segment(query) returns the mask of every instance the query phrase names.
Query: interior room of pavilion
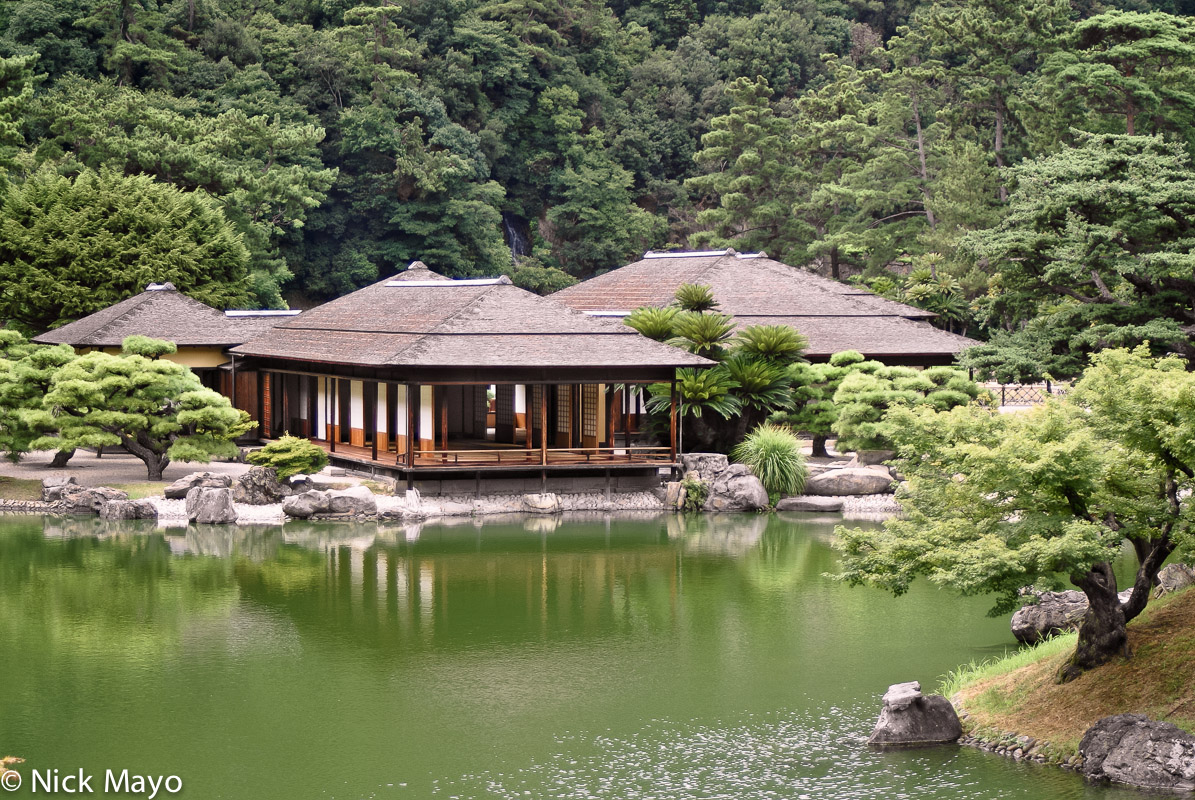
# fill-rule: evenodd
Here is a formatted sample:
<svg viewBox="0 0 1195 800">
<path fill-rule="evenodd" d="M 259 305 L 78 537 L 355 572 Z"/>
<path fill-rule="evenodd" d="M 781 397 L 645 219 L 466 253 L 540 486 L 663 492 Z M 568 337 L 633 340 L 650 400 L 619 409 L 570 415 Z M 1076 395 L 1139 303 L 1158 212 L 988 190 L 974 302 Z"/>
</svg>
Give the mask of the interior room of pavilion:
<svg viewBox="0 0 1195 800">
<path fill-rule="evenodd" d="M 674 464 L 676 449 L 676 405 L 662 444 L 639 445 L 629 433 L 629 413 L 641 409 L 641 392 L 649 383 L 673 384 L 677 367 L 706 367 L 710 361 L 642 337 L 616 320 L 598 319 L 513 286 L 508 278 L 451 280 L 416 262 L 402 273 L 283 321 L 232 350 L 236 372 L 256 371 L 263 436 L 273 439 L 285 433 L 307 436 L 327 448 L 334 461 L 386 470 L 408 478 L 435 473 L 552 472 L 657 468 Z"/>
</svg>

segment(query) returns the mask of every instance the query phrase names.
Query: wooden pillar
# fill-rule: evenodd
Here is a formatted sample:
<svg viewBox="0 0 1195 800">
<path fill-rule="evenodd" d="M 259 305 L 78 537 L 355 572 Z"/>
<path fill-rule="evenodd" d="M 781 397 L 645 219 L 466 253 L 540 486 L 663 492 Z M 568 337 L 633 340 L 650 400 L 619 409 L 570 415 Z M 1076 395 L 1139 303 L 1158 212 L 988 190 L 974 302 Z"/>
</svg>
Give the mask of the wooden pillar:
<svg viewBox="0 0 1195 800">
<path fill-rule="evenodd" d="M 291 382 L 291 376 L 280 373 L 278 375 L 278 387 L 281 391 L 281 400 L 280 405 L 282 417 L 281 422 L 281 429 L 283 434 L 290 433 L 290 419 L 289 388 Z"/>
<path fill-rule="evenodd" d="M 371 435 L 372 442 L 371 451 L 371 459 L 376 461 L 378 457 L 378 429 L 377 418 L 379 410 L 378 397 L 379 397 L 378 382 L 374 381 L 367 381 L 364 386 L 363 399 L 363 410 L 370 405 L 366 400 L 372 399 L 372 420 L 368 419 L 363 420 L 367 427 L 366 432 Z"/>
<path fill-rule="evenodd" d="M 331 421 L 328 429 L 330 446 L 330 450 L 333 454 L 336 449 L 336 441 L 338 437 L 339 420 L 338 413 L 339 391 L 339 378 L 329 378 L 330 387 Z"/>
<path fill-rule="evenodd" d="M 670 432 L 670 446 L 671 460 L 675 462 L 677 453 L 677 415 L 678 407 L 677 386 L 674 378 L 671 385 Z"/>
<path fill-rule="evenodd" d="M 437 395 L 440 421 L 441 443 L 440 449 L 443 451 L 448 451 L 448 386 L 440 386 L 435 389 Z M 442 458 L 445 462 L 448 458 L 447 453 L 443 453 Z"/>
<path fill-rule="evenodd" d="M 414 456 L 415 444 L 418 433 L 416 425 L 416 401 L 419 395 L 419 389 L 416 384 L 405 383 L 407 419 L 407 436 L 406 461 L 408 469 L 414 467 Z"/>
<path fill-rule="evenodd" d="M 580 385 L 571 385 L 569 392 L 569 404 L 570 406 L 567 439 L 569 449 L 576 446 L 574 438 L 576 426 L 579 415 L 579 407 Z"/>
<path fill-rule="evenodd" d="M 622 432 L 624 440 L 625 455 L 630 462 L 629 441 L 629 421 L 630 389 L 630 384 L 624 384 L 624 388 L 622 394 L 622 409 L 621 420 Z"/>
<path fill-rule="evenodd" d="M 541 399 L 539 412 L 540 418 L 540 437 L 541 465 L 546 466 L 547 462 L 548 420 L 548 400 L 549 388 L 547 384 L 542 384 L 540 393 Z"/>
<path fill-rule="evenodd" d="M 320 411 L 318 401 L 319 389 L 319 377 L 309 376 L 306 377 L 308 393 L 309 393 L 307 415 L 308 421 L 306 434 L 308 438 L 313 439 L 317 438 L 318 430 L 318 419 Z"/>
<path fill-rule="evenodd" d="M 605 384 L 605 442 L 607 448 L 613 449 L 613 416 L 612 418 L 614 391 L 612 384 Z"/>
<path fill-rule="evenodd" d="M 529 452 L 533 447 L 533 439 L 534 415 L 533 410 L 529 407 L 531 399 L 533 395 L 530 385 L 524 386 L 525 428 L 525 447 Z"/>
</svg>

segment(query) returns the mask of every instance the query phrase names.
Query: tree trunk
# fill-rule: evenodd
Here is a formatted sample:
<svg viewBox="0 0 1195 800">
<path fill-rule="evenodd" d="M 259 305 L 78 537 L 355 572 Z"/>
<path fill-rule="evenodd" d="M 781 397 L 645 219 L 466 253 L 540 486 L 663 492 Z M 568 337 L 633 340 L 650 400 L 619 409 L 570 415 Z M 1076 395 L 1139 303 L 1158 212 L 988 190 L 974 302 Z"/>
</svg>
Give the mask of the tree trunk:
<svg viewBox="0 0 1195 800">
<path fill-rule="evenodd" d="M 1065 683 L 1078 677 L 1085 671 L 1109 662 L 1115 657 L 1128 654 L 1125 613 L 1118 599 L 1116 579 L 1110 563 L 1104 562 L 1095 566 L 1083 576 L 1072 576 L 1071 581 L 1082 590 L 1088 599 L 1089 607 L 1080 624 L 1077 649 L 1057 673 L 1058 683 Z"/>
<path fill-rule="evenodd" d="M 996 164 L 1000 171 L 998 191 L 998 198 L 1001 203 L 1008 202 L 1008 194 L 1003 171 L 1005 164 L 1003 156 L 1004 138 L 1004 106 L 1003 99 L 998 97 L 996 102 L 995 123 L 995 133 L 994 152 Z"/>
<path fill-rule="evenodd" d="M 812 438 L 812 448 L 811 455 L 814 457 L 829 457 L 826 445 L 828 436 L 823 434 L 814 434 Z"/>
<path fill-rule="evenodd" d="M 75 453 L 75 448 L 67 450 L 60 450 L 56 452 L 48 468 L 57 469 L 61 469 L 66 467 L 68 462 Z"/>
<path fill-rule="evenodd" d="M 162 481 L 165 467 L 170 463 L 170 457 L 165 453 L 158 453 L 151 447 L 120 432 L 116 432 L 121 439 L 126 450 L 143 461 L 147 468 L 148 479 L 152 481 Z"/>
<path fill-rule="evenodd" d="M 912 106 L 913 118 L 916 129 L 916 139 L 919 162 L 921 183 L 920 188 L 924 200 L 925 214 L 928 223 L 931 230 L 936 228 L 936 220 L 931 207 L 932 200 L 929 189 L 926 149 L 924 135 L 917 97 L 912 95 Z"/>
</svg>

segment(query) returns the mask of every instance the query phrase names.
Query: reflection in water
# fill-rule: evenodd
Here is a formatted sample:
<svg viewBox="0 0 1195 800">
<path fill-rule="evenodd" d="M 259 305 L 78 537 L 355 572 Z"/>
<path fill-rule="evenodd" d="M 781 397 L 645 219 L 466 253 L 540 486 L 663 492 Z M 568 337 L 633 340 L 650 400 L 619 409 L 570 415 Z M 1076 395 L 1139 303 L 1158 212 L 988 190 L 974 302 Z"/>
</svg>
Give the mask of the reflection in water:
<svg viewBox="0 0 1195 800">
<path fill-rule="evenodd" d="M 914 797 L 1088 797 L 1073 775 L 1033 772 L 994 758 L 946 749 L 909 757 L 872 754 L 861 747 L 888 683 L 917 678 L 928 684 L 958 663 L 999 653 L 1011 643 L 1006 620 L 987 620 L 983 598 L 960 599 L 920 585 L 902 599 L 833 584 L 823 576 L 835 570 L 831 524 L 764 515 L 518 518 L 499 523 L 464 518 L 447 525 L 300 523 L 258 528 L 195 526 L 174 529 L 83 519 L 0 518 L 0 746 L 39 768 L 69 764 L 100 771 L 112 765 L 183 776 L 190 796 L 204 798 L 403 797 L 670 798 Z"/>
</svg>

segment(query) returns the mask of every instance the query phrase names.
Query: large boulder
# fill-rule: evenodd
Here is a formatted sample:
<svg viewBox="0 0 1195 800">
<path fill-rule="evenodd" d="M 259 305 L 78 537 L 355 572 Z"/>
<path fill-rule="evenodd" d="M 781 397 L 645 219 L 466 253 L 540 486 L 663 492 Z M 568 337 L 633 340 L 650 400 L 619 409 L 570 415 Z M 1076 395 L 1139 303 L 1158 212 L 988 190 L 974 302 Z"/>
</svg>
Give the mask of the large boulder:
<svg viewBox="0 0 1195 800">
<path fill-rule="evenodd" d="M 1075 590 L 1056 592 L 1039 592 L 1029 587 L 1021 591 L 1036 598 L 1037 602 L 1026 605 L 1014 613 L 1010 622 L 1011 631 L 1017 640 L 1026 644 L 1033 644 L 1061 633 L 1078 629 L 1088 607 L 1088 600 L 1083 592 Z M 1120 593 L 1119 598 L 1121 603 L 1126 602 L 1131 594 L 1131 589 Z"/>
<path fill-rule="evenodd" d="M 280 482 L 274 467 L 253 466 L 232 484 L 234 502 L 250 505 L 268 505 L 282 502 L 283 498 L 291 494 L 290 487 Z"/>
<path fill-rule="evenodd" d="M 287 497 L 282 501 L 282 510 L 286 515 L 302 519 L 307 519 L 317 514 L 328 513 L 331 508 L 331 499 L 328 491 L 312 490 Z"/>
<path fill-rule="evenodd" d="M 895 451 L 891 450 L 862 450 L 855 453 L 853 459 L 857 464 L 865 466 L 872 465 L 880 465 L 895 458 Z"/>
<path fill-rule="evenodd" d="M 794 496 L 783 498 L 776 503 L 776 511 L 826 513 L 839 512 L 843 509 L 844 501 L 838 498 L 810 496 Z"/>
<path fill-rule="evenodd" d="M 1185 564 L 1173 563 L 1164 567 L 1157 576 L 1158 583 L 1156 591 L 1157 596 L 1181 590 L 1189 586 L 1195 585 L 1195 569 Z"/>
<path fill-rule="evenodd" d="M 63 492 L 69 489 L 74 490 L 78 488 L 78 484 L 73 476 L 52 476 L 42 479 L 42 500 L 45 502 L 57 502 L 61 500 Z"/>
<path fill-rule="evenodd" d="M 1142 714 L 1120 714 L 1098 720 L 1085 734 L 1079 746 L 1079 753 L 1083 760 L 1082 772 L 1090 781 L 1119 783 L 1150 790 L 1164 790 L 1170 792 L 1195 791 L 1195 737 L 1170 723 L 1151 720 Z"/>
<path fill-rule="evenodd" d="M 954 742 L 962 735 L 961 723 L 954 708 L 946 698 L 940 695 L 925 696 L 921 693 L 919 681 L 891 685 L 883 697 L 883 707 L 874 730 L 868 740 L 868 744 L 880 748 L 921 746 Z"/>
<path fill-rule="evenodd" d="M 820 496 L 851 496 L 892 493 L 894 489 L 891 475 L 887 468 L 882 467 L 852 467 L 829 470 L 808 478 L 804 488 L 805 494 Z"/>
<path fill-rule="evenodd" d="M 722 454 L 710 453 L 689 453 L 679 455 L 683 475 L 694 471 L 702 481 L 708 484 L 712 483 L 715 478 L 729 467 L 728 457 Z"/>
<path fill-rule="evenodd" d="M 63 488 L 60 498 L 64 513 L 77 514 L 98 514 L 105 503 L 115 500 L 127 500 L 128 496 L 126 492 L 106 487 L 83 487 L 68 485 Z"/>
<path fill-rule="evenodd" d="M 194 472 L 176 480 L 164 489 L 164 496 L 168 499 L 184 499 L 190 490 L 197 487 L 206 488 L 229 488 L 232 484 L 232 476 L 215 474 L 210 472 Z"/>
<path fill-rule="evenodd" d="M 715 476 L 709 483 L 709 492 L 704 509 L 711 511 L 752 511 L 766 509 L 769 505 L 768 494 L 760 480 L 744 464 L 732 464 Z"/>
<path fill-rule="evenodd" d="M 1077 629 L 1088 607 L 1088 601 L 1083 592 L 1075 590 L 1056 592 L 1042 592 L 1037 595 L 1037 602 L 1022 607 L 1013 614 L 1010 624 L 1013 635 L 1019 641 L 1026 644 L 1032 644 L 1064 632 Z"/>
<path fill-rule="evenodd" d="M 157 519 L 157 509 L 151 501 L 142 499 L 143 500 L 109 500 L 102 505 L 99 512 L 100 518 L 106 520 L 120 520 Z"/>
<path fill-rule="evenodd" d="M 368 487 L 362 486 L 355 486 L 342 490 L 329 491 L 330 512 L 340 514 L 365 515 L 376 515 L 377 511 L 376 497 Z"/>
<path fill-rule="evenodd" d="M 201 524 L 228 524 L 235 523 L 237 519 L 237 512 L 234 505 L 232 488 L 210 488 L 198 486 L 191 489 L 186 496 L 186 511 L 189 522 Z"/>
<path fill-rule="evenodd" d="M 525 512 L 537 514 L 554 514 L 561 511 L 561 503 L 558 495 L 554 493 L 533 493 L 531 494 L 524 494 L 522 502 L 522 508 Z"/>
</svg>

